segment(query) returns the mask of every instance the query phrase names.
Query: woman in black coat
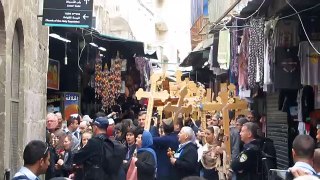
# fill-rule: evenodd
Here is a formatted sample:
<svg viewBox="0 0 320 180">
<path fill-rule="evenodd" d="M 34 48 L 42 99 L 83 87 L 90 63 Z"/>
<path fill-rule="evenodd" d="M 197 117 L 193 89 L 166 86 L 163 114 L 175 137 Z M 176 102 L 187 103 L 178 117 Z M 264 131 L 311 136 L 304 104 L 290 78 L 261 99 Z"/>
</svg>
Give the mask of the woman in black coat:
<svg viewBox="0 0 320 180">
<path fill-rule="evenodd" d="M 151 133 L 148 131 L 143 131 L 143 133 L 138 135 L 136 139 L 137 151 L 137 157 L 132 157 L 132 161 L 133 159 L 137 168 L 137 172 L 138 180 L 154 180 L 155 178 L 155 170 L 157 166 L 156 162 L 157 162 L 155 151 L 150 147 L 153 145 L 153 139 Z"/>
</svg>

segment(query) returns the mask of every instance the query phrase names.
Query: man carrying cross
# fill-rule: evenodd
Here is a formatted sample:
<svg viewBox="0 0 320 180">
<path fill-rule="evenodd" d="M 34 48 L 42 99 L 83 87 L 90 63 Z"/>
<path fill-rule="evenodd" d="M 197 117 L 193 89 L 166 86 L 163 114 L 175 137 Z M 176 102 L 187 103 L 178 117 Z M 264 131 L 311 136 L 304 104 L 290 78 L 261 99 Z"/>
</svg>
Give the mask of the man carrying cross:
<svg viewBox="0 0 320 180">
<path fill-rule="evenodd" d="M 147 113 L 146 111 L 141 111 L 140 113 L 139 111 L 138 118 L 138 128 L 143 130 L 144 128 L 145 130 L 145 126 Z M 153 137 L 158 137 L 159 135 L 158 130 L 156 126 L 156 123 L 158 122 L 154 122 L 154 126 L 151 126 L 149 131 Z"/>
</svg>

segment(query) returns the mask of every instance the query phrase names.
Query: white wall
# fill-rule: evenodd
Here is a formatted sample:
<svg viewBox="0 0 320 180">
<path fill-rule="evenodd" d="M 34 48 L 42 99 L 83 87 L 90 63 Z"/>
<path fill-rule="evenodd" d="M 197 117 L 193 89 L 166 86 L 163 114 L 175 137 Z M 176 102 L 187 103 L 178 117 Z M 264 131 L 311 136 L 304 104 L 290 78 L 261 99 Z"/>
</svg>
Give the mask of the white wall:
<svg viewBox="0 0 320 180">
<path fill-rule="evenodd" d="M 163 53 L 168 59 L 170 63 L 177 63 L 177 51 L 179 51 L 179 56 L 181 61 L 186 57 L 191 50 L 190 27 L 191 29 L 191 4 L 190 0 L 162 0 L 163 2 L 161 5 L 157 4 L 156 8 L 156 12 L 159 17 L 166 23 L 168 31 L 164 33 L 158 37 L 159 41 L 158 41 L 163 47 Z M 168 65 L 171 66 L 173 65 Z"/>
</svg>

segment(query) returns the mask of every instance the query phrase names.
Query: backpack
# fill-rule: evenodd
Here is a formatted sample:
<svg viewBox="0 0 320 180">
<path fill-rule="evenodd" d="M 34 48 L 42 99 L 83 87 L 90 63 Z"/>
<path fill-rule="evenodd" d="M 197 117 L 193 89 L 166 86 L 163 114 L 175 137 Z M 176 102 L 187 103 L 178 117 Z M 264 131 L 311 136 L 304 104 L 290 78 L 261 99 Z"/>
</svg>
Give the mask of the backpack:
<svg viewBox="0 0 320 180">
<path fill-rule="evenodd" d="M 101 166 L 105 173 L 109 175 L 116 174 L 116 176 L 123 163 L 123 161 L 125 158 L 127 149 L 126 148 L 124 145 L 116 141 L 113 141 L 102 135 L 103 136 L 98 136 L 99 139 L 102 140 L 103 144 L 102 145 L 102 151 Z"/>
<path fill-rule="evenodd" d="M 262 162 L 261 165 L 262 176 L 263 176 L 266 180 L 270 169 L 276 169 L 277 167 L 276 150 L 273 142 L 274 141 L 269 138 L 262 138 L 261 141 L 260 147 L 261 157 Z"/>
</svg>

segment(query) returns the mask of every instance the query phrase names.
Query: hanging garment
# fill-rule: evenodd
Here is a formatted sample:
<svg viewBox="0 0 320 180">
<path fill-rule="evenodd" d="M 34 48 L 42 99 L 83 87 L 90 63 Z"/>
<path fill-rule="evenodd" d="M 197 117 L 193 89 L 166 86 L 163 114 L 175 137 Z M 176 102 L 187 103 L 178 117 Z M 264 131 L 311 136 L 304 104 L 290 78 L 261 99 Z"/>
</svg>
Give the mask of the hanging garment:
<svg viewBox="0 0 320 180">
<path fill-rule="evenodd" d="M 272 68 L 274 61 L 274 38 L 273 40 L 274 33 L 274 29 L 276 22 L 275 20 L 270 20 L 265 23 L 265 31 L 264 29 L 265 37 L 265 43 L 264 62 L 264 91 L 269 91 L 270 88 L 269 88 L 272 83 L 273 83 L 272 78 L 273 68 Z"/>
<path fill-rule="evenodd" d="M 212 56 L 210 60 L 210 70 L 212 70 L 213 72 L 214 68 L 218 68 L 220 67 L 218 61 L 217 62 L 218 52 L 219 37 L 219 33 L 215 33 L 217 34 L 214 34 L 214 42 L 212 46 L 212 50 L 210 50 L 210 55 Z"/>
<path fill-rule="evenodd" d="M 244 89 L 248 89 L 248 63 L 249 45 L 249 38 L 250 38 L 249 34 L 249 30 L 248 28 L 243 30 L 243 35 L 240 46 L 240 51 L 239 58 L 238 56 L 239 62 L 238 66 L 239 72 L 238 79 L 239 89 L 244 90 Z"/>
<path fill-rule="evenodd" d="M 298 46 L 299 40 L 299 22 L 294 20 L 281 20 L 277 22 L 277 23 L 275 31 L 275 47 L 287 47 Z"/>
<path fill-rule="evenodd" d="M 146 59 L 142 57 L 136 57 L 135 60 L 136 69 L 140 72 L 140 87 L 144 87 L 148 82 L 145 81 L 145 67 L 147 63 Z"/>
<path fill-rule="evenodd" d="M 249 65 L 248 70 L 248 83 L 250 88 L 253 88 L 255 85 L 257 81 L 262 88 L 263 84 L 264 72 L 263 66 L 264 60 L 264 19 L 262 18 L 260 19 L 252 19 L 250 22 L 251 27 L 250 30 L 249 50 L 249 54 L 248 65 Z"/>
<path fill-rule="evenodd" d="M 218 53 L 218 55 L 217 59 L 221 69 L 227 70 L 229 69 L 230 61 L 230 32 L 227 28 L 227 30 L 221 30 L 219 33 Z"/>
<path fill-rule="evenodd" d="M 289 48 L 283 48 L 279 47 L 275 49 L 275 78 L 276 76 L 274 83 L 275 88 L 282 89 L 298 89 L 301 87 L 300 78 L 300 65 L 299 60 L 297 55 L 298 49 L 297 47 Z"/>
<path fill-rule="evenodd" d="M 238 60 L 238 32 L 236 28 L 231 34 L 231 66 L 230 71 L 231 69 L 231 75 L 236 78 L 236 76 L 237 78 L 239 73 L 238 70 L 239 63 Z M 232 24 L 232 26 L 237 26 L 237 20 L 235 20 Z"/>
<path fill-rule="evenodd" d="M 301 84 L 306 85 L 319 85 L 320 83 L 320 55 L 315 52 L 315 51 L 307 41 L 306 41 L 299 43 L 299 57 L 301 65 Z M 315 48 L 319 51 L 320 51 L 320 42 L 318 41 L 316 42 L 312 42 Z"/>
</svg>

